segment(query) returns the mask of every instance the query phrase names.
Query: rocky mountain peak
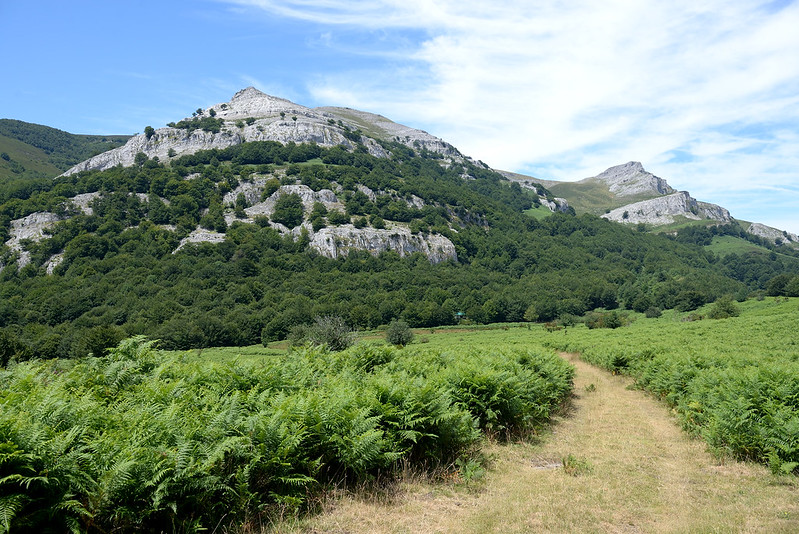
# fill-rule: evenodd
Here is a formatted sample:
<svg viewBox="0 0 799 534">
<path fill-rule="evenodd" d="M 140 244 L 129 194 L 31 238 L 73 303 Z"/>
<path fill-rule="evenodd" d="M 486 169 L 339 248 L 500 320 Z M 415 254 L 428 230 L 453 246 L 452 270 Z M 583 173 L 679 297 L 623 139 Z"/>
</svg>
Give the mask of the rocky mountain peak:
<svg viewBox="0 0 799 534">
<path fill-rule="evenodd" d="M 69 169 L 65 175 L 87 170 L 102 170 L 118 165 L 133 166 L 137 153 L 142 153 L 151 158 L 158 157 L 163 163 L 174 157 L 209 149 L 222 149 L 245 142 L 260 141 L 276 141 L 282 143 L 314 143 L 327 147 L 339 145 L 351 150 L 358 144 L 362 144 L 372 156 L 389 157 L 379 140 L 399 142 L 416 150 L 424 149 L 457 160 L 467 159 L 450 144 L 424 131 L 397 124 L 381 116 L 346 108 L 309 108 L 284 99 L 266 94 L 253 87 L 248 87 L 237 92 L 229 102 L 217 104 L 179 122 L 132 137 L 125 146 L 100 154 Z"/>
<path fill-rule="evenodd" d="M 630 196 L 646 194 L 657 195 L 667 195 L 675 192 L 664 179 L 660 178 L 645 170 L 641 162 L 631 161 L 627 163 L 609 168 L 593 178 L 605 182 L 611 192 L 617 196 Z"/>
<path fill-rule="evenodd" d="M 254 98 L 266 97 L 270 96 L 251 86 L 250 86 L 239 91 L 232 97 L 231 102 L 236 102 L 240 100 L 246 100 Z"/>
<path fill-rule="evenodd" d="M 307 115 L 310 110 L 303 106 L 294 103 L 288 100 L 266 94 L 251 86 L 237 92 L 229 102 L 212 106 L 217 117 L 229 120 L 235 120 L 245 118 L 267 118 L 276 116 L 282 112 L 286 114 L 290 113 Z"/>
</svg>

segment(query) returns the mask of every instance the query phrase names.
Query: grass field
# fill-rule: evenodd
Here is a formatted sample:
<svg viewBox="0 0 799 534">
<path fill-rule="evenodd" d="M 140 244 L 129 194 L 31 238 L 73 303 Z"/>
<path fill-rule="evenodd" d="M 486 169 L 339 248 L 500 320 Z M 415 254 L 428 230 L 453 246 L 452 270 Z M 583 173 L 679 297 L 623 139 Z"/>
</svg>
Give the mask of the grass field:
<svg viewBox="0 0 799 534">
<path fill-rule="evenodd" d="M 0 135 L 0 153 L 5 153 L 10 155 L 11 162 L 0 158 L 0 178 L 14 178 L 18 177 L 20 173 L 16 173 L 12 170 L 13 166 L 12 161 L 16 162 L 26 170 L 46 176 L 55 176 L 63 172 L 49 161 L 49 156 L 42 150 L 33 146 L 13 138 L 2 135 Z"/>
<path fill-rule="evenodd" d="M 537 219 L 542 219 L 552 215 L 553 212 L 547 208 L 543 206 L 537 206 L 539 207 L 529 209 L 524 211 L 524 213 Z"/>
<path fill-rule="evenodd" d="M 630 196 L 618 197 L 611 193 L 606 183 L 598 180 L 589 180 L 578 182 L 564 182 L 548 187 L 555 196 L 565 198 L 578 214 L 589 213 L 596 215 L 601 215 L 607 211 L 629 204 L 657 197 L 658 195 L 647 194 Z"/>
<path fill-rule="evenodd" d="M 737 254 L 743 254 L 753 252 L 769 253 L 770 252 L 767 248 L 757 245 L 739 237 L 729 236 L 714 236 L 711 245 L 704 247 L 717 255 L 724 256 L 734 253 Z"/>
</svg>

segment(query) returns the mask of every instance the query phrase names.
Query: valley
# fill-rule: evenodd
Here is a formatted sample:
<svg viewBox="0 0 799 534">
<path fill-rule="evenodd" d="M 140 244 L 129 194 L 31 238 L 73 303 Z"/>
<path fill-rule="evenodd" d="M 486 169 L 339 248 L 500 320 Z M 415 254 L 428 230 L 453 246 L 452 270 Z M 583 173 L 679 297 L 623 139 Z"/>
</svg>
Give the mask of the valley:
<svg viewBox="0 0 799 534">
<path fill-rule="evenodd" d="M 550 530 L 656 532 L 698 530 L 773 532 L 796 530 L 799 515 L 794 500 L 799 453 L 797 301 L 799 294 L 799 238 L 785 231 L 735 219 L 725 208 L 693 198 L 631 161 L 579 182 L 560 183 L 496 171 L 435 136 L 371 113 L 339 107 L 309 108 L 249 87 L 223 102 L 135 136 L 82 137 L 14 121 L 0 189 L 0 530 L 145 531 L 465 532 Z"/>
</svg>

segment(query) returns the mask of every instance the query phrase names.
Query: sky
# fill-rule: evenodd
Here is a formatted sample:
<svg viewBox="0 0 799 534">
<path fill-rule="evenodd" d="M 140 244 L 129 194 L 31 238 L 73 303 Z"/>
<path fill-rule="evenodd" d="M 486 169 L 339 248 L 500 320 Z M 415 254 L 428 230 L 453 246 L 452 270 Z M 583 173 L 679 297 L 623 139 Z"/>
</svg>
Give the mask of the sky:
<svg viewBox="0 0 799 534">
<path fill-rule="evenodd" d="M 571 181 L 595 175 L 612 166 L 635 160 L 675 188 L 729 209 L 736 219 L 761 222 L 799 235 L 799 1 L 675 0 L 536 1 L 532 0 L 146 0 L 122 2 L 102 0 L 0 0 L 2 66 L 0 82 L 0 116 L 87 134 L 131 134 L 189 116 L 193 110 L 230 100 L 234 93 L 248 85 L 306 106 L 344 106 L 373 112 L 440 137 L 467 154 L 496 168 L 547 179 Z"/>
</svg>

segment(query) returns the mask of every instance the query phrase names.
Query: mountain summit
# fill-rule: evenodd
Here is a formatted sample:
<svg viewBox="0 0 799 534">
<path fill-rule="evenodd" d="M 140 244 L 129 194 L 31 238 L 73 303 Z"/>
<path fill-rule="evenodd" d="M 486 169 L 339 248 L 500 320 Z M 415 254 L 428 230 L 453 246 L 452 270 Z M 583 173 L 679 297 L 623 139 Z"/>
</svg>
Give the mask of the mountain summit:
<svg viewBox="0 0 799 534">
<path fill-rule="evenodd" d="M 660 178 L 645 170 L 640 162 L 633 161 L 620 165 L 611 167 L 595 177 L 586 180 L 596 180 L 606 183 L 610 192 L 619 197 L 624 197 L 645 194 L 667 195 L 675 192 L 664 179 Z"/>
<path fill-rule="evenodd" d="M 425 150 L 443 155 L 463 158 L 452 145 L 426 132 L 395 123 L 381 116 L 351 109 L 334 107 L 310 108 L 262 92 L 253 87 L 248 87 L 236 93 L 230 101 L 195 111 L 192 116 L 158 129 L 146 128 L 144 134 L 136 135 L 123 146 L 95 156 L 69 169 L 65 175 L 87 170 L 103 170 L 118 165 L 129 166 L 134 164 L 137 154 L 142 153 L 151 159 L 156 157 L 163 162 L 179 156 L 209 149 L 222 149 L 250 141 L 276 141 L 282 143 L 314 143 L 326 147 L 340 145 L 351 150 L 360 142 L 370 154 L 379 157 L 388 157 L 388 152 L 381 146 L 380 141 L 394 141 L 419 150 Z"/>
</svg>

